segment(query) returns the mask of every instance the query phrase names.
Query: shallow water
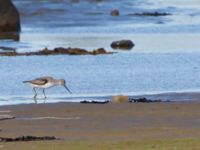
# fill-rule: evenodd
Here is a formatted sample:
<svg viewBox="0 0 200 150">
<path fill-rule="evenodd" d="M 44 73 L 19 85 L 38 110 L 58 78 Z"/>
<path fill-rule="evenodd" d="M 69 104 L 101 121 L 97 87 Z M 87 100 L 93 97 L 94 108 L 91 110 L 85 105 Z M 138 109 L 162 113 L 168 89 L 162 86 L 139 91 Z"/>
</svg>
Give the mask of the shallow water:
<svg viewBox="0 0 200 150">
<path fill-rule="evenodd" d="M 45 47 L 51 48 L 58 47 L 78 47 L 90 50 L 101 47 L 111 51 L 110 43 L 115 40 L 124 39 L 132 39 L 136 45 L 131 51 L 121 52 L 111 55 L 87 56 L 57 56 L 1 57 L 0 70 L 0 105 L 10 104 L 27 103 L 33 102 L 32 95 L 32 89 L 26 85 L 22 83 L 22 81 L 45 75 L 50 75 L 59 78 L 66 78 L 69 88 L 73 91 L 72 95 L 67 94 L 63 87 L 55 87 L 47 91 L 48 98 L 48 102 L 71 101 L 78 101 L 86 99 L 97 100 L 110 99 L 110 95 L 125 94 L 132 96 L 150 94 L 154 94 L 150 98 L 169 100 L 197 100 L 198 94 L 200 90 L 200 41 L 200 11 L 197 6 L 200 2 L 196 0 L 187 1 L 157 0 L 159 1 L 147 0 L 129 0 L 123 1 L 117 0 L 114 2 L 110 0 L 105 0 L 97 2 L 94 0 L 89 0 L 77 2 L 66 0 L 55 1 L 53 0 L 38 1 L 30 0 L 14 0 L 14 2 L 20 10 L 22 23 L 22 30 L 18 41 L 15 35 L 15 40 L 5 38 L 0 40 L 0 46 L 16 48 L 17 51 L 33 51 L 41 49 Z M 137 17 L 130 14 L 145 12 L 153 12 L 155 11 L 172 13 L 172 16 L 154 17 Z M 120 10 L 122 16 L 116 17 L 109 16 L 111 10 L 116 8 Z M 170 92 L 198 92 L 184 97 L 179 94 L 170 94 Z M 156 95 L 159 93 L 168 93 L 163 95 Z M 43 102 L 42 98 L 39 102 Z"/>
<path fill-rule="evenodd" d="M 58 99 L 65 97 L 69 97 L 80 98 L 93 96 L 94 99 L 102 96 L 106 97 L 112 95 L 119 94 L 138 95 L 152 93 L 183 91 L 197 91 L 200 87 L 200 66 L 199 68 L 200 60 L 200 53 L 168 53 L 170 54 L 162 53 L 128 53 L 119 53 L 114 55 L 86 56 L 47 56 L 13 57 L 2 57 L 0 67 L 0 77 L 1 79 L 0 84 L 5 86 L 1 86 L 1 95 L 3 100 L 5 96 L 14 97 L 14 100 L 21 100 L 24 96 L 28 98 L 30 102 L 33 102 L 32 97 L 33 90 L 27 85 L 22 83 L 22 81 L 34 78 L 43 75 L 50 75 L 59 78 L 65 78 L 69 87 L 73 93 L 72 95 L 66 93 L 65 89 L 61 87 L 55 87 L 47 91 L 47 95 L 56 97 Z"/>
</svg>

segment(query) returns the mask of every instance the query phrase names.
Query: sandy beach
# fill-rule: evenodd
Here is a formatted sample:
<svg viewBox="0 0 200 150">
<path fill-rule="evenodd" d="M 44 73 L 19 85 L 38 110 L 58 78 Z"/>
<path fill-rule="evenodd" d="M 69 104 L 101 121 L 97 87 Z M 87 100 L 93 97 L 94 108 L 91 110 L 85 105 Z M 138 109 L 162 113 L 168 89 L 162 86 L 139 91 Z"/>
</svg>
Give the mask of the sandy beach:
<svg viewBox="0 0 200 150">
<path fill-rule="evenodd" d="M 44 104 L 12 105 L 14 106 L 1 106 L 0 110 L 10 112 L 5 114 L 14 115 L 16 119 L 5 120 L 1 121 L 0 128 L 2 128 L 1 137 L 37 136 L 54 136 L 62 140 L 59 141 L 51 141 L 46 143 L 55 145 L 54 144 L 58 142 L 67 143 L 107 143 L 109 144 L 114 143 L 134 141 L 139 141 L 143 143 L 152 141 L 161 140 L 161 141 L 170 140 L 199 139 L 200 137 L 200 119 L 199 121 L 200 113 L 200 102 L 161 102 L 159 103 L 137 103 L 115 104 L 90 104 L 68 103 Z M 24 142 L 14 142 L 20 150 L 24 146 Z M 12 145 L 10 148 L 17 148 L 12 146 L 13 143 L 3 143 L 5 149 L 11 145 Z M 30 148 L 35 146 L 30 142 L 25 144 L 29 144 Z M 58 145 L 62 147 L 62 143 Z M 130 147 L 127 145 L 126 149 Z"/>
<path fill-rule="evenodd" d="M 122 1 L 118 0 L 36 0 L 0 0 L 0 52 L 1 56 L 0 71 L 0 150 L 200 150 L 200 50 L 200 0 L 194 0 L 126 0 Z M 98 104 L 86 103 L 89 101 L 98 102 Z M 122 98 L 112 98 L 117 96 Z M 31 87 L 26 84 L 30 83 Z M 109 102 L 104 104 L 101 102 Z"/>
</svg>

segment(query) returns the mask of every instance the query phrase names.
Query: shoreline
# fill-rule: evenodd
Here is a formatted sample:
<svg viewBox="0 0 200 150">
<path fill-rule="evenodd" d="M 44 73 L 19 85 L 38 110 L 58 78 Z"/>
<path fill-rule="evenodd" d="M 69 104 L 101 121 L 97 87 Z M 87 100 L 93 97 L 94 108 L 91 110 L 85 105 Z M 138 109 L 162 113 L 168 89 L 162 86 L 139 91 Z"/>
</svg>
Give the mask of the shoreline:
<svg viewBox="0 0 200 150">
<path fill-rule="evenodd" d="M 134 103 L 133 101 L 134 99 L 138 100 L 143 99 L 149 100 L 150 103 L 151 102 L 198 102 L 200 99 L 200 93 L 196 90 L 192 91 L 166 92 L 152 92 L 144 94 L 141 93 L 135 94 L 126 93 L 122 94 L 99 94 L 93 95 L 95 94 L 85 95 L 64 95 L 66 94 L 49 95 L 49 96 L 44 103 L 44 98 L 40 97 L 38 99 L 38 104 L 46 103 L 50 103 L 54 104 L 59 103 L 79 103 L 85 101 L 91 102 L 93 101 L 100 102 L 111 101 L 113 96 L 121 95 L 128 96 L 130 101 L 132 101 L 132 103 Z M 32 97 L 32 95 L 25 95 L 24 97 L 20 95 L 14 95 L 12 96 L 4 96 L 0 97 L 0 106 L 13 105 L 30 104 L 34 103 L 34 101 Z M 148 101 L 143 101 L 144 103 Z"/>
<path fill-rule="evenodd" d="M 171 150 L 174 146 L 182 147 L 178 149 L 183 149 L 182 146 L 188 150 L 196 145 L 197 147 L 199 146 L 200 132 L 200 122 L 199 118 L 200 110 L 200 101 L 196 102 L 169 102 L 147 103 L 131 103 L 115 104 L 111 103 L 107 104 L 91 104 L 69 103 L 65 102 L 59 103 L 37 104 L 29 104 L 6 106 L 0 106 L 0 114 L 6 114 L 14 116 L 15 119 L 2 120 L 0 126 L 1 130 L 0 133 L 2 138 L 13 138 L 13 139 L 24 136 L 33 137 L 54 137 L 61 140 L 49 141 L 11 142 L 0 142 L 0 145 L 10 150 L 14 149 L 19 150 L 27 149 L 27 147 L 32 150 L 50 147 L 56 147 L 53 149 L 66 149 L 66 147 L 73 147 L 70 149 L 99 149 L 106 150 L 111 146 L 114 150 L 118 147 L 134 149 L 150 149 L 154 144 L 156 150 L 161 148 L 172 147 Z M 186 143 L 191 142 L 192 147 Z M 180 146 L 176 144 L 180 142 Z M 92 148 L 88 145 L 93 145 Z"/>
</svg>

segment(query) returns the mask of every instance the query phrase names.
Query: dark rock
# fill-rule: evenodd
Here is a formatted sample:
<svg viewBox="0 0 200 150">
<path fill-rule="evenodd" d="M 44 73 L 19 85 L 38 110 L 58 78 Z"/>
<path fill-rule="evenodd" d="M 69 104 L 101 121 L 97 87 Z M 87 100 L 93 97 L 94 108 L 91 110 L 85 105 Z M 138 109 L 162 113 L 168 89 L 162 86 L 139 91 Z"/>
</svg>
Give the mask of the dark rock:
<svg viewBox="0 0 200 150">
<path fill-rule="evenodd" d="M 85 101 L 81 101 L 80 103 L 85 104 L 105 104 L 110 102 L 108 101 L 102 101 L 104 102 L 98 101 L 89 101 L 83 100 Z"/>
<path fill-rule="evenodd" d="M 115 41 L 111 43 L 111 47 L 114 49 L 125 49 L 126 50 L 131 49 L 136 45 L 130 40 L 122 40 L 118 41 Z"/>
<path fill-rule="evenodd" d="M 94 52 L 92 52 L 94 56 L 95 55 L 102 54 L 106 54 L 107 53 L 105 49 L 101 48 L 97 49 L 92 51 Z"/>
<path fill-rule="evenodd" d="M 0 52 L 0 56 L 17 56 L 19 54 L 16 52 Z"/>
<path fill-rule="evenodd" d="M 19 33 L 13 32 L 1 32 L 0 30 L 0 40 L 3 39 L 4 40 L 5 39 L 9 40 L 18 41 L 20 40 Z"/>
<path fill-rule="evenodd" d="M 164 12 L 159 12 L 155 11 L 157 12 L 147 12 L 139 13 L 129 14 L 129 16 L 151 16 L 155 17 L 162 16 L 167 16 L 172 14 Z"/>
<path fill-rule="evenodd" d="M 119 10 L 115 9 L 116 10 L 112 10 L 110 14 L 112 16 L 119 16 L 120 14 Z"/>
<path fill-rule="evenodd" d="M 18 12 L 16 8 L 12 2 L 11 0 L 0 0 L 0 32 L 16 32 L 20 31 L 20 17 Z"/>
<path fill-rule="evenodd" d="M 96 50 L 90 51 L 92 52 L 83 49 L 77 48 L 64 48 L 60 47 L 58 48 L 53 49 L 55 50 L 50 50 L 47 48 L 44 49 L 39 51 L 33 52 L 24 52 L 20 53 L 16 52 L 0 52 L 0 56 L 24 56 L 41 55 L 92 55 L 107 54 L 111 54 L 114 52 L 108 52 L 102 48 Z"/>
<path fill-rule="evenodd" d="M 86 55 L 91 53 L 86 50 L 78 48 L 68 48 L 67 50 L 69 55 Z"/>
<path fill-rule="evenodd" d="M 160 100 L 152 100 L 144 98 L 140 98 L 136 99 L 132 98 L 133 99 L 129 99 L 129 102 L 138 103 L 138 102 L 142 103 L 146 103 L 159 102 L 163 102 Z"/>
<path fill-rule="evenodd" d="M 45 141 L 54 140 L 58 140 L 56 137 L 52 136 L 37 137 L 35 136 L 21 136 L 23 137 L 9 138 L 0 137 L 0 142 L 12 142 L 27 141 Z"/>
</svg>

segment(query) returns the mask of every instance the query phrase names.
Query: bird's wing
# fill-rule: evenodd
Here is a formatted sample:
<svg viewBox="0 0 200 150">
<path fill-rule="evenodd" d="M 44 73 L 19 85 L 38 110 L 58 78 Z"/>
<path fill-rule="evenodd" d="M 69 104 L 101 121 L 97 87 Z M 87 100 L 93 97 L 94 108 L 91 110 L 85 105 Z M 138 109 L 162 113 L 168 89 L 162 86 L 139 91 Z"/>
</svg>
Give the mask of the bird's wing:
<svg viewBox="0 0 200 150">
<path fill-rule="evenodd" d="M 37 85 L 43 85 L 47 83 L 49 81 L 45 79 L 37 79 L 28 81 L 27 82 Z"/>
<path fill-rule="evenodd" d="M 48 76 L 45 76 L 37 78 L 34 80 L 53 80 L 53 77 Z"/>
</svg>

